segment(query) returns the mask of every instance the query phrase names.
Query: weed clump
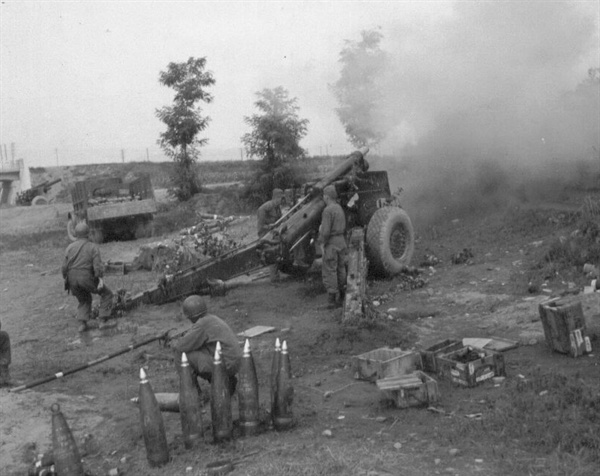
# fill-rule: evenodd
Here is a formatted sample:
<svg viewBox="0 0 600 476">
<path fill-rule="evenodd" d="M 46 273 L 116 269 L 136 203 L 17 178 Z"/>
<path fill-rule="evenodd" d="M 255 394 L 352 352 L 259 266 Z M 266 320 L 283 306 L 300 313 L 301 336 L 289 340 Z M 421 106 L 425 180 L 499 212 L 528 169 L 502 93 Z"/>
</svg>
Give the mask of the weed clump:
<svg viewBox="0 0 600 476">
<path fill-rule="evenodd" d="M 597 390 L 581 379 L 579 375 L 565 375 L 554 372 L 542 372 L 538 368 L 531 379 L 516 382 L 507 388 L 505 398 L 496 400 L 494 412 L 491 419 L 491 425 L 532 450 L 548 453 L 558 451 L 581 457 L 600 464 L 600 435 L 597 430 L 600 425 L 600 395 Z"/>
<path fill-rule="evenodd" d="M 514 455 L 516 450 L 523 458 L 506 458 L 504 463 L 510 467 L 509 474 L 589 474 L 586 469 L 600 465 L 600 395 L 598 387 L 584 381 L 580 375 L 566 375 L 551 371 L 543 371 L 537 368 L 530 379 L 508 382 L 502 394 L 488 401 L 488 411 L 480 421 L 453 419 L 443 432 L 449 443 L 454 444 L 461 440 L 468 439 L 486 446 L 493 446 L 497 455 Z M 580 468 L 581 472 L 561 472 L 574 467 Z"/>
</svg>

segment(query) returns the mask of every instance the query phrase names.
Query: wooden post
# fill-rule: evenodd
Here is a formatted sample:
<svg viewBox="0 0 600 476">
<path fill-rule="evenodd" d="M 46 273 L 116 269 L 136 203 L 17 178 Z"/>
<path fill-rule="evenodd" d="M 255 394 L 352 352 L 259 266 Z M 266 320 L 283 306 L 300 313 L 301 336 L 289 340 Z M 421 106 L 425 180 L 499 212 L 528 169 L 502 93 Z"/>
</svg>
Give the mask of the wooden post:
<svg viewBox="0 0 600 476">
<path fill-rule="evenodd" d="M 357 227 L 352 229 L 348 251 L 348 260 L 347 275 L 346 292 L 343 305 L 343 311 L 342 322 L 350 322 L 358 319 L 363 316 L 363 305 L 366 294 L 366 277 L 368 266 L 367 260 L 365 255 L 364 232 L 362 228 Z"/>
</svg>

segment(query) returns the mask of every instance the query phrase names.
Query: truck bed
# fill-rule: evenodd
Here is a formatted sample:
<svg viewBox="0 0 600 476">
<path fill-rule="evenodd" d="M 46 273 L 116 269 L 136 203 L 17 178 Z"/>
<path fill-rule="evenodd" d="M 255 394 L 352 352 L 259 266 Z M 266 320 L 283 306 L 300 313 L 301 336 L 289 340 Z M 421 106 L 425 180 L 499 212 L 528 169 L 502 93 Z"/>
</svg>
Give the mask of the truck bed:
<svg viewBox="0 0 600 476">
<path fill-rule="evenodd" d="M 109 203 L 88 208 L 87 211 L 87 217 L 89 222 L 115 218 L 126 216 L 131 216 L 143 214 L 153 214 L 157 211 L 155 199 L 146 199 L 144 200 L 138 200 L 127 202 L 113 203 Z"/>
</svg>

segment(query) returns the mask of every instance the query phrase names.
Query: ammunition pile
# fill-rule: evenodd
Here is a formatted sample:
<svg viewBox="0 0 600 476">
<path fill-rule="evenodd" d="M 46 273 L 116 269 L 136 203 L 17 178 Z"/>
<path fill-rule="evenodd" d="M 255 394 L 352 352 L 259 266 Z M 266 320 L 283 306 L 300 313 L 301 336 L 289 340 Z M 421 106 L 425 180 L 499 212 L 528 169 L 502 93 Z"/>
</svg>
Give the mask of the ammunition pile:
<svg viewBox="0 0 600 476">
<path fill-rule="evenodd" d="M 162 466 L 169 461 L 169 451 L 161 411 L 180 411 L 184 446 L 189 449 L 199 446 L 203 440 L 202 407 L 199 386 L 188 361 L 187 355 L 183 353 L 179 370 L 180 382 L 179 394 L 154 393 L 144 370 L 140 369 L 140 383 L 139 396 L 131 400 L 140 406 L 141 423 L 148 461 L 152 467 Z M 242 436 L 251 436 L 259 433 L 261 425 L 259 413 L 259 392 L 256 368 L 248 340 L 246 340 L 237 379 L 228 375 L 222 360 L 221 346 L 218 342 L 214 354 L 210 395 L 212 439 L 216 444 L 234 439 L 234 431 L 232 409 L 232 393 L 237 392 L 239 408 L 239 428 Z M 271 391 L 271 423 L 277 431 L 290 430 L 295 424 L 292 409 L 294 391 L 291 380 L 290 359 L 286 340 L 282 344 L 277 338 L 272 357 Z"/>
<path fill-rule="evenodd" d="M 52 415 L 51 414 L 52 451 L 44 454 L 40 454 L 35 462 L 28 472 L 28 476 L 84 476 L 84 470 L 80 454 L 71 431 L 62 412 L 61 413 L 59 404 L 55 403 L 50 408 Z"/>
</svg>

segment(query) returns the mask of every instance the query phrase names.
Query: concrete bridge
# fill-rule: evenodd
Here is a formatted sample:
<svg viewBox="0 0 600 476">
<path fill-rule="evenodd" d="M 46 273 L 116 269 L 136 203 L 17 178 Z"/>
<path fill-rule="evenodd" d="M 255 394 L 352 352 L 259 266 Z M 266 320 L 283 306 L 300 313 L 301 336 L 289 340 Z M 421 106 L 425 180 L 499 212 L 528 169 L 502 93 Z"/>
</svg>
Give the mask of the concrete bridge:
<svg viewBox="0 0 600 476">
<path fill-rule="evenodd" d="M 24 159 L 20 159 L 13 161 L 0 163 L 0 206 L 10 205 L 14 205 L 18 193 L 31 188 L 31 180 L 28 166 L 26 167 Z"/>
</svg>

